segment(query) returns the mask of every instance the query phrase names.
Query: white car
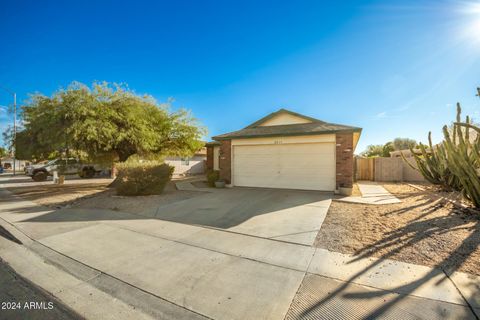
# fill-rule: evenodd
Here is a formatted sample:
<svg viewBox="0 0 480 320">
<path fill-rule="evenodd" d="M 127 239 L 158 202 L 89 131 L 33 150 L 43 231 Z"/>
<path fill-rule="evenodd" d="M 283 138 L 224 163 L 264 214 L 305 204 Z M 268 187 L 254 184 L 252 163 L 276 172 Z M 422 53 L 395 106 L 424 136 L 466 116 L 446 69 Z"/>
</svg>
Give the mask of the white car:
<svg viewBox="0 0 480 320">
<path fill-rule="evenodd" d="M 78 174 L 81 178 L 91 178 L 103 170 L 99 165 L 93 164 L 87 164 L 83 163 L 77 159 L 73 158 L 69 158 L 67 159 L 55 159 L 43 164 L 33 165 L 26 167 L 25 172 L 26 175 L 31 176 L 33 180 L 38 181 L 45 181 L 47 177 L 53 175 L 53 171 L 57 171 L 62 175 L 74 175 Z"/>
</svg>

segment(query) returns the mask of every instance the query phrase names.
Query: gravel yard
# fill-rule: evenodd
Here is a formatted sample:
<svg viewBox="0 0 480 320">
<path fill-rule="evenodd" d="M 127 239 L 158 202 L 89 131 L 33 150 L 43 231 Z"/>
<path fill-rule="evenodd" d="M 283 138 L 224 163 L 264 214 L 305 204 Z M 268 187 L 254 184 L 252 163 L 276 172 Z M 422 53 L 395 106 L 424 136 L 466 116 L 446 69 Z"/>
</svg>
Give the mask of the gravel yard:
<svg viewBox="0 0 480 320">
<path fill-rule="evenodd" d="M 152 208 L 157 208 L 162 205 L 166 205 L 172 203 L 187 199 L 204 194 L 203 192 L 189 191 L 180 191 L 176 189 L 173 183 L 170 183 L 161 195 L 137 196 L 133 197 L 121 196 L 117 196 L 114 190 L 108 190 L 105 192 L 99 193 L 94 196 L 81 199 L 72 203 L 71 207 L 88 208 L 109 209 L 132 213 L 141 215 L 144 212 L 151 211 Z"/>
<path fill-rule="evenodd" d="M 315 243 L 317 247 L 321 247 L 333 251 L 344 253 L 387 258 L 421 265 L 441 267 L 446 270 L 455 270 L 480 275 L 480 213 L 476 214 L 469 211 L 456 208 L 450 203 L 440 199 L 432 193 L 418 190 L 405 184 L 392 184 L 383 184 L 387 190 L 400 199 L 403 203 L 383 205 L 368 205 L 338 202 L 333 201 Z"/>
<path fill-rule="evenodd" d="M 10 191 L 23 198 L 51 208 L 72 207 L 96 209 L 108 209 L 115 210 L 137 214 L 141 214 L 159 206 L 191 198 L 205 193 L 202 192 L 188 191 L 180 191 L 176 189 L 174 181 L 168 183 L 163 193 L 159 195 L 129 197 L 125 196 L 117 196 L 114 189 L 108 187 L 113 179 L 78 179 L 66 180 L 64 185 L 55 185 L 51 181 L 41 182 L 33 182 L 30 178 L 24 177 L 3 185 Z"/>
<path fill-rule="evenodd" d="M 15 194 L 18 195 L 27 200 L 32 201 L 44 206 L 55 208 L 65 206 L 79 199 L 96 195 L 100 193 L 104 193 L 110 190 L 106 187 L 112 182 L 112 179 L 86 179 L 66 180 L 64 185 L 58 185 L 54 184 L 50 181 L 44 182 L 34 182 L 28 178 L 16 183 L 5 184 L 5 188 Z"/>
</svg>

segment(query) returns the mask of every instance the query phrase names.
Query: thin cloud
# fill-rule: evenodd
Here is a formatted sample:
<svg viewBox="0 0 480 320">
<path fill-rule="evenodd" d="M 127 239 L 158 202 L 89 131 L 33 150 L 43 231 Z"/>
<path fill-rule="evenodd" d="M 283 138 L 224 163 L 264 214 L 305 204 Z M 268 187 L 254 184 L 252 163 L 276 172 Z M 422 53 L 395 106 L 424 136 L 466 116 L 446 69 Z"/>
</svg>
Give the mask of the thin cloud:
<svg viewBox="0 0 480 320">
<path fill-rule="evenodd" d="M 408 110 L 411 106 L 411 103 L 407 104 L 406 104 L 396 109 L 395 110 L 399 112 Z"/>
<path fill-rule="evenodd" d="M 387 112 L 385 111 L 383 112 L 381 112 L 376 115 L 375 118 L 380 119 L 388 118 L 387 117 Z"/>
</svg>

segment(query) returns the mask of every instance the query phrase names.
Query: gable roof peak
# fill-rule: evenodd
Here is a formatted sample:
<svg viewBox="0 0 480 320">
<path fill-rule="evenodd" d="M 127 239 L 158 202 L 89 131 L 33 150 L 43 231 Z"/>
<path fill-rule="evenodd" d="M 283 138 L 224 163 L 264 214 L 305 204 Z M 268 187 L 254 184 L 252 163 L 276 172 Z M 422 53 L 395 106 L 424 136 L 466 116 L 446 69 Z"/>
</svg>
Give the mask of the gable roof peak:
<svg viewBox="0 0 480 320">
<path fill-rule="evenodd" d="M 254 128 L 260 126 L 260 125 L 268 120 L 273 118 L 278 115 L 282 113 L 286 113 L 291 115 L 297 117 L 307 120 L 314 123 L 327 123 L 318 119 L 303 115 L 289 110 L 284 108 L 280 108 L 279 110 L 275 111 L 251 124 L 245 128 Z"/>
</svg>

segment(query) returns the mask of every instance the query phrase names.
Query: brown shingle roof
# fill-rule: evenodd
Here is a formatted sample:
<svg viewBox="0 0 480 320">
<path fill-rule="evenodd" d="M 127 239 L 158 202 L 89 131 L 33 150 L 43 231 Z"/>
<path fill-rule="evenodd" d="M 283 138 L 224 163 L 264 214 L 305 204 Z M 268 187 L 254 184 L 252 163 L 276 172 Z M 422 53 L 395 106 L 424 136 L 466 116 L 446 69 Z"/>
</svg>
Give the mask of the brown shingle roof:
<svg viewBox="0 0 480 320">
<path fill-rule="evenodd" d="M 217 141 L 212 141 L 208 142 L 204 145 L 208 147 L 209 146 L 213 146 L 220 145 L 221 143 Z"/>
<path fill-rule="evenodd" d="M 228 140 L 236 138 L 251 138 L 258 137 L 281 136 L 309 135 L 334 133 L 344 131 L 350 131 L 361 132 L 362 129 L 358 127 L 329 123 L 316 119 L 300 115 L 296 113 L 283 109 L 282 109 L 265 117 L 241 130 L 236 131 L 220 135 L 213 137 L 214 140 Z M 310 123 L 266 126 L 258 126 L 262 123 L 278 114 L 284 112 L 300 116 L 313 122 Z"/>
</svg>

